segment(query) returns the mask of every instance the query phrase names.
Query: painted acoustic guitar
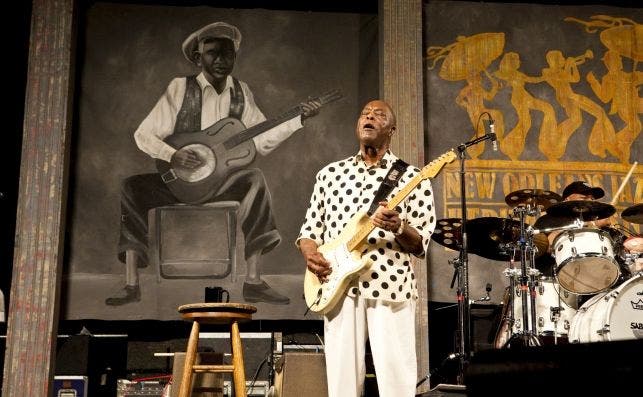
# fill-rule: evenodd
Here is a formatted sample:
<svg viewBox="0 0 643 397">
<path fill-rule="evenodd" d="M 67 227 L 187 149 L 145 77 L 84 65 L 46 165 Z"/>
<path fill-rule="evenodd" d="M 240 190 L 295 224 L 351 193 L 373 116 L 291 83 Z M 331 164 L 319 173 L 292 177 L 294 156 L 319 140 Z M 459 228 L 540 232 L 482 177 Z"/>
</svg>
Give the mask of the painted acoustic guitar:
<svg viewBox="0 0 643 397">
<path fill-rule="evenodd" d="M 337 238 L 317 248 L 331 264 L 332 271 L 323 284 L 316 275 L 307 268 L 304 283 L 304 294 L 306 303 L 310 311 L 321 314 L 325 314 L 331 310 L 342 296 L 349 284 L 371 266 L 372 262 L 368 257 L 362 257 L 361 253 L 366 242 L 368 236 L 375 227 L 367 213 L 357 213 L 350 220 Z M 455 160 L 457 156 L 452 149 L 425 166 L 393 197 L 388 201 L 387 209 L 393 209 L 402 202 L 421 181 L 428 178 L 433 178 L 447 164 Z"/>
<path fill-rule="evenodd" d="M 177 150 L 187 148 L 194 151 L 202 162 L 200 166 L 192 169 L 185 167 L 172 167 L 170 163 L 162 160 L 156 160 L 156 168 L 168 188 L 176 198 L 185 203 L 195 204 L 205 202 L 215 194 L 231 172 L 244 167 L 251 163 L 256 158 L 256 151 L 252 138 L 261 134 L 291 119 L 304 113 L 303 107 L 299 105 L 292 108 L 274 119 L 270 119 L 248 128 L 239 120 L 231 117 L 222 119 L 204 130 L 198 132 L 173 134 L 166 138 L 165 142 Z M 340 90 L 332 90 L 308 101 L 317 102 L 323 105 L 339 99 L 343 96 Z"/>
</svg>

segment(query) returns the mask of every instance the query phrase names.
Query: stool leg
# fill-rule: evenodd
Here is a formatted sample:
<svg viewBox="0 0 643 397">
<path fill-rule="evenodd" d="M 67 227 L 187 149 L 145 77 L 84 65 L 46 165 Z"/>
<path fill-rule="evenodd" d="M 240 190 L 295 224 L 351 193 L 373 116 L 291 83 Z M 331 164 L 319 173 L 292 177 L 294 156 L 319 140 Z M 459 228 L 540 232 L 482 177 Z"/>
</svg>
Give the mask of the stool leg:
<svg viewBox="0 0 643 397">
<path fill-rule="evenodd" d="M 189 397 L 191 394 L 192 379 L 193 371 L 193 366 L 195 363 L 197 349 L 199 336 L 199 323 L 194 320 L 189 338 L 186 352 L 184 365 L 179 392 L 179 397 Z"/>
<path fill-rule="evenodd" d="M 237 321 L 233 321 L 231 325 L 231 346 L 232 352 L 233 374 L 233 379 L 235 387 L 235 397 L 247 397 L 246 391 L 245 372 L 243 356 L 243 352 L 239 330 Z"/>
</svg>

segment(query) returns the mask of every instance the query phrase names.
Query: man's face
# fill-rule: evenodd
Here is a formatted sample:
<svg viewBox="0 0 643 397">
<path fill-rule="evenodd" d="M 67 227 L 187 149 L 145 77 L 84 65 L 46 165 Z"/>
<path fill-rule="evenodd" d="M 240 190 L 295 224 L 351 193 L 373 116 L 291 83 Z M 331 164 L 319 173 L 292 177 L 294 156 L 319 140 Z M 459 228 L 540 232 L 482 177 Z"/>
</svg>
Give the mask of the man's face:
<svg viewBox="0 0 643 397">
<path fill-rule="evenodd" d="M 594 199 L 593 195 L 589 195 L 578 193 L 572 193 L 563 201 L 574 201 L 578 200 L 589 201 L 593 201 Z"/>
<path fill-rule="evenodd" d="M 196 58 L 198 64 L 202 67 L 202 71 L 216 80 L 221 80 L 227 77 L 232 72 L 236 55 L 233 42 L 227 39 L 213 39 L 202 43 L 200 46 L 202 49 L 200 55 Z"/>
<path fill-rule="evenodd" d="M 377 147 L 381 147 L 382 144 L 390 139 L 390 135 L 395 128 L 395 122 L 394 117 L 390 108 L 384 101 L 371 101 L 363 109 L 358 119 L 356 129 L 356 134 L 359 141 L 366 145 Z"/>
</svg>

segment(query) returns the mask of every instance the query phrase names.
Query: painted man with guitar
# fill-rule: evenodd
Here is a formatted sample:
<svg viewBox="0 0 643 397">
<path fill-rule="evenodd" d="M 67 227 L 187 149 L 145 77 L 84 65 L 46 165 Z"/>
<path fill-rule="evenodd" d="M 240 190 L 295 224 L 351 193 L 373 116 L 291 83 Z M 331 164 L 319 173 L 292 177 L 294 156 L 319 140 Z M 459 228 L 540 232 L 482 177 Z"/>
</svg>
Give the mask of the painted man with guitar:
<svg viewBox="0 0 643 397">
<path fill-rule="evenodd" d="M 305 291 L 307 302 L 312 311 L 324 314 L 325 351 L 329 397 L 360 397 L 365 375 L 365 344 L 369 338 L 380 396 L 415 397 L 417 373 L 415 333 L 415 311 L 418 290 L 410 255 L 424 258 L 436 220 L 431 182 L 421 176 L 421 170 L 398 160 L 389 148 L 391 137 L 396 131 L 396 118 L 390 106 L 381 100 L 374 100 L 365 105 L 357 121 L 356 132 L 360 151 L 355 155 L 328 165 L 318 172 L 308 209 L 297 242 L 307 265 Z M 382 188 L 384 182 L 399 174 L 389 189 Z M 333 244 L 344 236 L 358 236 L 345 243 Z M 352 274 L 346 267 L 358 269 L 352 277 L 342 277 L 339 273 Z M 347 249 L 328 249 L 329 246 L 341 246 Z M 381 191 L 388 191 L 383 197 Z"/>
<path fill-rule="evenodd" d="M 320 104 L 314 100 L 300 104 L 290 118 L 285 118 L 258 133 L 253 134 L 250 139 L 229 144 L 231 138 L 217 147 L 198 144 L 199 140 L 227 134 L 243 134 L 245 128 L 266 122 L 266 118 L 256 104 L 247 84 L 231 76 L 242 35 L 236 27 L 224 22 L 216 22 L 207 25 L 191 34 L 181 45 L 185 58 L 200 69 L 199 75 L 174 78 L 154 107 L 135 132 L 134 137 L 139 148 L 157 161 L 158 173 L 131 176 L 124 181 L 121 192 L 121 232 L 119 244 L 119 259 L 125 263 L 126 287 L 105 301 L 107 305 L 120 305 L 140 301 L 138 267 L 147 266 L 147 213 L 149 209 L 178 202 L 199 203 L 229 200 L 241 203 L 238 215 L 244 235 L 247 272 L 243 287 L 243 298 L 249 302 L 266 302 L 274 304 L 288 304 L 290 300 L 270 287 L 260 278 L 259 258 L 279 244 L 281 237 L 276 227 L 271 206 L 271 198 L 262 170 L 242 167 L 252 161 L 256 153 L 266 155 L 301 127 L 304 119 L 317 114 Z M 236 168 L 226 168 L 224 173 L 219 166 L 234 161 L 214 156 L 224 157 L 224 149 L 235 150 L 235 146 L 240 147 L 235 154 L 243 153 L 244 161 Z M 181 140 L 175 137 L 189 137 Z"/>
</svg>

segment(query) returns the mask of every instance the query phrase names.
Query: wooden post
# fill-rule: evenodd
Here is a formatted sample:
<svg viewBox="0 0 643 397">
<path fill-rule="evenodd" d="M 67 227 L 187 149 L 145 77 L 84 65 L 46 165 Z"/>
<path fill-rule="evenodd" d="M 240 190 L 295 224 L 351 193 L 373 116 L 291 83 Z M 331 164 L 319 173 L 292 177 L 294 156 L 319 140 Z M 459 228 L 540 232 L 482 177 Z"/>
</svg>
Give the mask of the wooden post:
<svg viewBox="0 0 643 397">
<path fill-rule="evenodd" d="M 66 194 L 66 179 L 68 167 L 69 137 L 72 109 L 72 32 L 74 0 L 33 0 L 21 164 L 16 223 L 16 233 L 6 346 L 2 397 L 47 396 L 51 394 L 58 319 Z"/>
<path fill-rule="evenodd" d="M 425 164 L 424 149 L 424 96 L 422 50 L 423 35 L 422 16 L 422 0 L 380 0 L 379 5 L 380 37 L 380 96 L 392 106 L 397 116 L 397 133 L 393 135 L 391 145 L 393 152 L 413 165 L 421 167 Z M 414 268 L 417 280 L 419 299 L 417 303 L 416 340 L 418 364 L 418 380 L 427 375 L 429 370 L 428 349 L 428 308 L 427 271 L 425 261 L 414 260 Z M 418 391 L 425 391 L 429 385 L 426 381 Z"/>
</svg>

